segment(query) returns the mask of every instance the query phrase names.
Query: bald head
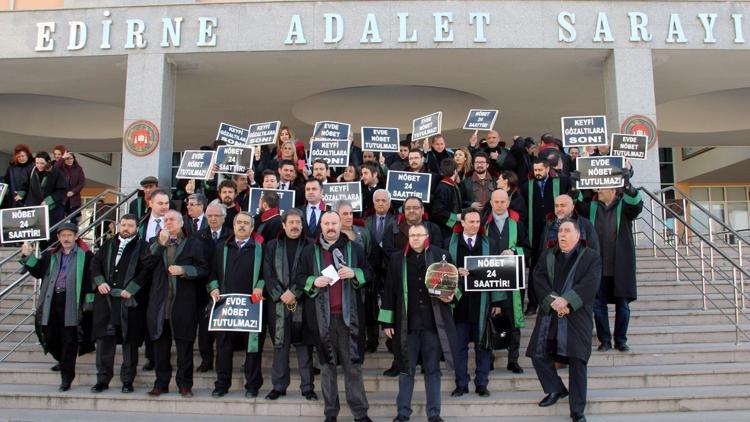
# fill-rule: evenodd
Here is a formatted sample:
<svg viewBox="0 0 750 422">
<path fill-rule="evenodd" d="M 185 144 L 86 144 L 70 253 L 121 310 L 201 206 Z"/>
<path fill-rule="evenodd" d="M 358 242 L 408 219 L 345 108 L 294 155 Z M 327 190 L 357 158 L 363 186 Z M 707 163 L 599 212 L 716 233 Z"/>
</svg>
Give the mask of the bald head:
<svg viewBox="0 0 750 422">
<path fill-rule="evenodd" d="M 501 189 L 497 189 L 491 193 L 491 205 L 494 213 L 500 215 L 504 215 L 507 211 L 509 204 L 509 199 L 508 195 L 506 191 Z"/>
<path fill-rule="evenodd" d="M 554 212 L 557 218 L 561 220 L 565 218 L 569 218 L 573 212 L 574 208 L 573 200 L 570 196 L 566 194 L 562 194 L 555 198 L 554 203 Z"/>
</svg>

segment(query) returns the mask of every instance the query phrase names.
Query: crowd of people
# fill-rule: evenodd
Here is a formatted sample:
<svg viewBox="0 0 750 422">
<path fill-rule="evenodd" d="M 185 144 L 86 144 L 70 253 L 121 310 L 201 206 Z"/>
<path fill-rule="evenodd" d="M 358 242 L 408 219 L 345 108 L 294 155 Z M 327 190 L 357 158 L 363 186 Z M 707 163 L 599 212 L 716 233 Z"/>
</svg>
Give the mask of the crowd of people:
<svg viewBox="0 0 750 422">
<path fill-rule="evenodd" d="M 372 153 L 353 144 L 348 168 L 334 169 L 321 159 L 307 164 L 305 146 L 284 126 L 276 145 L 259 147 L 253 167 L 246 175 L 217 175 L 209 181 L 180 180 L 173 192 L 155 177 L 146 177 L 114 234 L 94 253 L 76 237 L 77 226 L 65 223 L 57 231 L 58 246 L 37 257 L 25 243 L 22 262 L 34 276 L 43 279 L 37 321 L 42 344 L 59 362 L 62 392 L 68 390 L 74 378 L 76 355 L 96 347 L 97 382 L 91 392 L 108 390 L 112 377 L 116 344 L 122 344 L 122 393 L 133 392 L 141 345 L 146 346 L 144 370 L 156 371 L 150 396 L 168 394 L 172 375 L 171 352 L 176 349 L 176 383 L 181 396 L 193 396 L 193 350 L 196 337 L 201 360 L 197 372 L 216 371 L 214 397 L 223 397 L 231 388 L 234 352 L 244 353 L 245 397 L 257 397 L 264 383 L 261 361 L 267 336 L 273 349 L 271 387 L 265 398 L 272 401 L 286 395 L 290 382 L 290 353 L 293 345 L 297 356 L 301 396 L 317 401 L 314 379 L 319 373 L 325 420 L 334 422 L 339 413 L 337 372 L 344 372 L 347 402 L 356 421 L 370 420 L 361 367 L 367 355 L 381 348 L 381 330 L 393 361 L 383 374 L 399 378 L 395 421 L 409 421 L 417 365 L 425 377 L 428 421 L 441 421 L 441 361 L 445 361 L 456 383 L 451 396 L 469 395 L 469 345 L 475 349 L 474 393 L 487 398 L 496 353 L 479 346 L 489 318 L 503 316 L 511 328 L 505 370 L 518 374 L 524 371 L 518 359 L 525 316 L 537 315 L 526 350 L 546 395 L 538 406 L 549 406 L 569 395 L 572 420 L 585 420 L 587 362 L 590 356 L 594 320 L 600 351 L 628 351 L 629 302 L 636 300 L 635 257 L 631 226 L 643 207 L 639 194 L 629 181 L 632 171 L 627 164 L 623 189 L 576 190 L 575 156 L 608 155 L 607 148 L 567 149 L 549 133 L 538 140 L 519 136 L 507 142 L 495 131 L 471 135 L 465 147 L 450 149 L 441 134 L 422 141 L 402 140 L 398 154 Z M 529 272 L 526 289 L 510 292 L 468 292 L 461 281 L 453 295 L 432 296 L 425 285 L 426 268 L 442 259 L 453 263 L 465 277 L 464 256 L 524 255 Z M 74 181 L 84 177 L 66 169 L 69 152 L 63 152 L 64 165 L 55 164 L 45 153 L 37 153 L 33 164 L 28 148 L 18 147 L 6 178 L 11 186 L 12 205 L 46 203 L 64 219 L 63 210 L 76 208 Z M 263 326 L 260 333 L 209 331 L 207 308 L 224 294 L 244 294 L 263 299 Z M 385 185 L 388 170 L 432 173 L 431 203 L 413 197 L 393 202 Z M 337 181 L 361 181 L 363 211 L 357 213 L 350 202 L 327 204 L 322 199 L 323 184 Z M 295 208 L 281 210 L 277 192 L 263 193 L 258 210 L 247 210 L 251 187 L 295 192 Z M 569 390 L 555 371 L 561 364 L 570 367 Z M 609 329 L 608 304 L 616 305 L 614 336 Z M 336 277 L 322 271 L 333 265 Z"/>
</svg>

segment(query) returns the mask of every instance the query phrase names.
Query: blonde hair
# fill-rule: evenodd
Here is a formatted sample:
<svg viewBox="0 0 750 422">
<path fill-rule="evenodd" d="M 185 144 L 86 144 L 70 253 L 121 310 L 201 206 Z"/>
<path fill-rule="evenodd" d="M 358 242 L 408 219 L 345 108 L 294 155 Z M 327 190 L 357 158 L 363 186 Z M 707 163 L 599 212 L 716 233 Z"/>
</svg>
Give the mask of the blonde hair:
<svg viewBox="0 0 750 422">
<path fill-rule="evenodd" d="M 455 152 L 462 152 L 465 155 L 466 159 L 465 163 L 463 165 L 459 165 L 458 171 L 461 172 L 462 170 L 464 174 L 469 172 L 473 169 L 472 162 L 472 156 L 467 147 L 458 148 Z M 455 153 L 454 154 L 454 161 L 455 159 Z"/>
</svg>

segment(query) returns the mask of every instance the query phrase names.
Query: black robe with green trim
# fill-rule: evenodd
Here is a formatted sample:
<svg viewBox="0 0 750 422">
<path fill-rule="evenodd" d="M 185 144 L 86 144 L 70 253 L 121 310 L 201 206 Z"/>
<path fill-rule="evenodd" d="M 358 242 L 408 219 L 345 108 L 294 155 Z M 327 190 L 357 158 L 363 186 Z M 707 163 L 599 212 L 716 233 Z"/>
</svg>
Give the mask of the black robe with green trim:
<svg viewBox="0 0 750 422">
<path fill-rule="evenodd" d="M 598 289 L 601 276 L 601 260 L 597 252 L 579 244 L 577 256 L 569 258 L 578 260 L 569 268 L 564 288 L 559 292 L 555 291 L 554 285 L 555 273 L 555 255 L 561 252 L 558 246 L 545 250 L 534 268 L 534 289 L 539 305 L 536 321 L 525 355 L 531 358 L 551 355 L 568 358 L 573 357 L 587 362 L 591 354 L 593 322 L 593 305 Z M 569 303 L 570 314 L 558 319 L 556 312 L 550 307 L 554 296 L 565 298 Z M 548 336 L 550 324 L 557 324 L 557 350 L 549 350 Z"/>
<path fill-rule="evenodd" d="M 458 286 L 462 293 L 462 301 L 470 300 L 469 295 L 480 295 L 478 314 L 478 323 L 477 338 L 469 339 L 477 344 L 481 337 L 485 327 L 486 321 L 491 312 L 492 307 L 501 307 L 501 302 L 507 299 L 507 293 L 498 291 L 492 292 L 466 292 L 465 287 L 464 278 L 460 276 Z M 468 246 L 462 238 L 463 233 L 454 233 L 447 243 L 448 249 L 450 256 L 450 261 L 458 268 L 464 267 L 464 262 L 463 257 L 468 256 L 480 256 L 468 253 Z M 496 241 L 483 235 L 477 234 L 476 239 L 476 244 L 481 244 L 481 256 L 499 255 L 503 252 L 499 247 Z"/>
<path fill-rule="evenodd" d="M 460 191 L 457 185 L 449 178 L 444 177 L 437 185 L 431 196 L 431 205 L 430 220 L 440 227 L 443 240 L 450 238 L 450 237 L 462 211 L 462 201 Z"/>
<path fill-rule="evenodd" d="M 205 279 L 209 273 L 209 265 L 205 260 L 200 241 L 194 237 L 185 237 L 177 248 L 173 265 L 182 266 L 185 272 L 182 276 L 176 277 L 170 276 L 167 271 L 167 263 L 166 248 L 158 243 L 158 235 L 152 238 L 141 258 L 146 276 L 142 285 L 142 289 L 149 285 L 149 300 L 147 310 L 147 325 L 150 338 L 155 341 L 163 334 L 164 322 L 167 317 L 166 313 L 169 296 L 169 282 L 174 290 L 172 309 L 172 313 L 169 317 L 172 330 L 172 338 L 177 339 L 194 341 L 200 312 L 197 291 L 194 283 L 198 280 Z"/>
<path fill-rule="evenodd" d="M 282 231 L 280 238 L 270 241 L 264 249 L 263 278 L 265 282 L 265 294 L 269 299 L 264 313 L 268 317 L 268 329 L 275 348 L 282 348 L 288 330 L 286 317 L 291 314 L 293 322 L 303 323 L 304 318 L 304 309 L 308 300 L 302 289 L 292 281 L 292 277 L 300 263 L 300 259 L 304 249 L 309 243 L 306 237 L 301 234 L 293 262 L 289 262 L 286 247 L 286 241 L 289 240 Z M 281 296 L 288 290 L 295 295 L 297 302 L 295 313 L 291 312 L 281 300 Z M 301 343 L 311 345 L 315 343 L 310 330 L 302 329 Z"/>
<path fill-rule="evenodd" d="M 131 345 L 140 346 L 146 336 L 146 309 L 148 302 L 148 294 L 147 289 L 141 289 L 139 282 L 143 275 L 140 257 L 149 245 L 137 237 L 130 241 L 123 252 L 119 265 L 114 265 L 120 238 L 116 237 L 105 242 L 97 252 L 91 266 L 91 271 L 95 285 L 93 307 L 93 338 L 96 339 L 106 335 L 108 327 L 111 323 L 112 307 L 117 306 L 119 310 L 122 338 L 117 341 L 126 341 Z M 103 295 L 98 292 L 98 286 L 106 282 L 111 289 L 109 294 Z M 127 290 L 133 297 L 126 300 L 120 297 L 123 290 Z"/>
<path fill-rule="evenodd" d="M 61 355 L 61 349 L 48 349 L 48 339 L 53 336 L 59 335 L 58 331 L 50 330 L 48 325 L 57 276 L 59 272 L 62 251 L 59 247 L 54 250 L 45 252 L 38 258 L 33 255 L 21 258 L 21 263 L 31 276 L 42 279 L 35 317 L 35 331 L 45 353 L 49 353 L 58 361 Z M 94 256 L 91 252 L 83 248 L 83 242 L 78 240 L 78 246 L 75 251 L 76 257 L 71 257 L 76 267 L 75 273 L 76 292 L 67 292 L 73 295 L 70 299 L 66 296 L 65 322 L 67 327 L 71 320 L 77 324 L 78 330 L 78 354 L 82 355 L 94 350 L 93 344 L 91 340 L 91 312 L 84 312 L 84 307 L 93 301 L 93 283 L 90 269 L 92 260 Z M 54 344 L 63 345 L 59 341 Z"/>
<path fill-rule="evenodd" d="M 379 320 L 385 328 L 395 328 L 393 346 L 395 360 L 400 372 L 409 373 L 412 365 L 409 359 L 408 340 L 408 303 L 409 299 L 406 256 L 408 252 L 408 247 L 404 253 L 394 253 L 390 258 L 383 296 L 379 316 Z M 450 369 L 454 369 L 454 358 L 457 354 L 458 347 L 456 330 L 452 310 L 452 304 L 447 304 L 436 298 L 431 298 L 431 302 L 435 324 L 440 342 L 443 355 Z M 431 245 L 425 251 L 426 268 L 434 263 L 450 259 L 448 251 Z M 453 302 L 460 300 L 462 292 L 457 286 Z"/>
<path fill-rule="evenodd" d="M 314 243 L 306 246 L 302 253 L 300 262 L 293 276 L 293 280 L 297 287 L 305 292 L 309 298 L 304 313 L 307 329 L 311 330 L 321 363 L 328 364 L 334 363 L 330 335 L 330 319 L 331 321 L 328 287 L 318 288 L 314 286 L 314 280 L 321 275 L 321 271 L 326 267 L 322 257 L 322 249 L 319 239 Z M 372 279 L 373 275 L 370 264 L 361 245 L 350 241 L 343 233 L 331 248 L 341 250 L 346 260 L 346 266 L 352 269 L 355 274 L 354 278 L 338 280 L 342 284 L 342 308 L 344 321 L 349 328 L 350 336 L 349 342 L 350 350 L 350 358 L 353 363 L 362 363 L 364 359 L 365 341 L 365 309 L 362 288 L 368 280 Z"/>
<path fill-rule="evenodd" d="M 632 234 L 633 222 L 643 210 L 643 202 L 640 196 L 640 192 L 636 192 L 635 196 L 624 194 L 622 198 L 615 199 L 616 203 L 617 222 L 614 267 L 614 285 L 607 286 L 608 302 L 613 304 L 615 298 L 626 298 L 629 302 L 637 299 L 636 260 L 635 246 Z M 603 239 L 603 225 L 597 223 L 597 210 L 605 208 L 605 204 L 596 200 L 589 203 L 580 204 L 579 208 L 582 215 L 587 216 L 596 230 L 599 239 Z"/>
<path fill-rule="evenodd" d="M 254 233 L 250 238 L 246 239 L 241 250 L 238 248 L 237 241 L 234 235 L 229 237 L 223 242 L 219 243 L 214 254 L 210 279 L 206 286 L 206 291 L 209 293 L 215 289 L 219 290 L 220 294 L 239 294 L 252 295 L 254 290 L 264 288 L 264 280 L 260 278 L 262 274 L 263 252 L 262 237 Z M 248 335 L 247 352 L 256 354 L 259 350 L 259 338 L 258 333 L 252 332 Z M 230 260 L 230 251 L 234 255 Z"/>
</svg>

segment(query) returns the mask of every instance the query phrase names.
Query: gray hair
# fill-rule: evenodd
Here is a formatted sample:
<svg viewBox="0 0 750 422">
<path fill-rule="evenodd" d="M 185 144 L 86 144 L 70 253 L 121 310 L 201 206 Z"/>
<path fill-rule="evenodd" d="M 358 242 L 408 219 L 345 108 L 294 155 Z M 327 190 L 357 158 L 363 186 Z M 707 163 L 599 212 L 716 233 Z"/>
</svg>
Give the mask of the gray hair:
<svg viewBox="0 0 750 422">
<path fill-rule="evenodd" d="M 212 201 L 208 206 L 206 209 L 207 212 L 208 208 L 214 207 L 219 209 L 225 218 L 227 214 L 227 210 L 226 206 L 222 203 L 216 201 Z"/>
<path fill-rule="evenodd" d="M 237 217 L 241 216 L 245 216 L 249 217 L 250 221 L 250 226 L 253 227 L 254 227 L 254 216 L 250 213 L 246 211 L 239 211 L 235 216 L 233 220 L 233 224 L 236 221 Z"/>
<path fill-rule="evenodd" d="M 203 206 L 204 210 L 206 209 L 207 203 L 207 199 L 205 195 L 201 193 L 194 193 L 190 195 L 187 198 L 188 201 L 192 199 L 198 202 Z"/>
<path fill-rule="evenodd" d="M 351 202 L 347 200 L 341 200 L 336 203 L 334 209 L 336 210 L 334 211 L 339 211 L 342 206 L 348 206 L 353 212 L 353 206 Z"/>
</svg>

